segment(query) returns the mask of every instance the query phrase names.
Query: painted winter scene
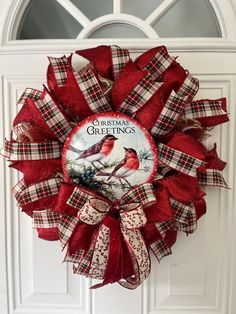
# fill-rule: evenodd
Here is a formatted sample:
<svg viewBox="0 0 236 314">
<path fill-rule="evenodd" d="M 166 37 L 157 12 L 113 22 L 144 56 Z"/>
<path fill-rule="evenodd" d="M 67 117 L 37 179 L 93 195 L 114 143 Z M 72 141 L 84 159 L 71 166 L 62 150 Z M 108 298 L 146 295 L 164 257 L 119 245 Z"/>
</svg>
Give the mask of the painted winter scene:
<svg viewBox="0 0 236 314">
<path fill-rule="evenodd" d="M 108 198 L 113 201 L 120 198 L 131 188 L 139 184 L 151 181 L 156 173 L 157 161 L 157 155 L 153 141 L 149 134 L 138 123 L 132 119 L 118 114 L 114 115 L 104 114 L 88 120 L 74 129 L 71 135 L 68 139 L 64 147 L 63 154 L 64 164 L 63 164 L 65 176 L 70 179 L 75 183 L 96 191 L 103 194 Z"/>
</svg>

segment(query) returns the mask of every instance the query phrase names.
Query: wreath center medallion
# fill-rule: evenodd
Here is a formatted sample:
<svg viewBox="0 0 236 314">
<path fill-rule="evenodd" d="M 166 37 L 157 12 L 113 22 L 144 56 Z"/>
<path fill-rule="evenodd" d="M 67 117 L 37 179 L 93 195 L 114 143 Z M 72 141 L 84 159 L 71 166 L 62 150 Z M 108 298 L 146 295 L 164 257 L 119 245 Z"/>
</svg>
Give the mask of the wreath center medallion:
<svg viewBox="0 0 236 314">
<path fill-rule="evenodd" d="M 63 170 L 67 181 L 72 182 L 97 191 L 103 194 L 109 199 L 114 200 L 121 198 L 130 188 L 140 184 L 153 181 L 157 168 L 157 152 L 154 141 L 146 129 L 133 119 L 123 114 L 109 112 L 91 116 L 81 122 L 73 129 L 64 146 L 63 153 Z"/>
</svg>

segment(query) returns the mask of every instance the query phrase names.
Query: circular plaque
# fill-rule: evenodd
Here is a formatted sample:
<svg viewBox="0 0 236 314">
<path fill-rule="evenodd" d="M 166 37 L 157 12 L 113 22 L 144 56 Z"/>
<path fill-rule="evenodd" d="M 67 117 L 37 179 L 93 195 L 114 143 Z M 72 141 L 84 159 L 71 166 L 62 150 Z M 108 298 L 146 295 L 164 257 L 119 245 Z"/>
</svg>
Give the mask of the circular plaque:
<svg viewBox="0 0 236 314">
<path fill-rule="evenodd" d="M 157 153 L 155 144 L 152 138 L 146 129 L 133 119 L 125 115 L 117 113 L 103 113 L 101 114 L 93 115 L 79 123 L 73 130 L 65 143 L 63 150 L 63 170 L 66 180 L 94 190 L 103 194 L 111 200 L 117 200 L 131 188 L 137 185 L 147 182 L 152 182 L 156 173 L 157 167 Z"/>
</svg>

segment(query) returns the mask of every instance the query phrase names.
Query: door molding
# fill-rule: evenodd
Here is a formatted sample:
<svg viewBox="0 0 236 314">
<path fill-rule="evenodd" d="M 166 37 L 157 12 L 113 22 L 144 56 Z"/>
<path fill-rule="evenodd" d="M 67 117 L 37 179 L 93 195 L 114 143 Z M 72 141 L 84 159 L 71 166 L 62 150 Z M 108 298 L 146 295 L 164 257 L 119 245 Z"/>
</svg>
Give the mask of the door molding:
<svg viewBox="0 0 236 314">
<path fill-rule="evenodd" d="M 236 51 L 236 14 L 234 8 L 236 8 L 236 0 L 209 0 L 218 20 L 219 25 L 222 36 L 221 38 L 158 38 L 153 38 L 155 33 L 151 28 L 144 25 L 144 21 L 128 14 L 121 14 L 116 10 L 115 14 L 105 15 L 96 19 L 88 24 L 81 33 L 85 35 L 92 30 L 112 22 L 112 17 L 115 22 L 123 20 L 137 26 L 138 24 L 149 37 L 141 39 L 108 39 L 82 39 L 28 40 L 15 40 L 17 31 L 23 14 L 30 0 L 10 0 L 8 3 L 4 2 L 0 4 L 1 12 L 7 18 L 0 22 L 1 29 L 4 30 L 0 34 L 1 45 L 0 50 L 0 54 L 11 53 L 37 53 L 52 52 L 65 53 L 78 48 L 78 44 L 82 48 L 94 46 L 101 44 L 116 44 L 130 49 L 135 52 L 139 52 L 157 45 L 158 39 L 158 45 L 163 44 L 167 46 L 170 51 L 179 51 L 183 52 L 198 51 Z M 170 3 L 175 2 L 171 0 Z"/>
</svg>

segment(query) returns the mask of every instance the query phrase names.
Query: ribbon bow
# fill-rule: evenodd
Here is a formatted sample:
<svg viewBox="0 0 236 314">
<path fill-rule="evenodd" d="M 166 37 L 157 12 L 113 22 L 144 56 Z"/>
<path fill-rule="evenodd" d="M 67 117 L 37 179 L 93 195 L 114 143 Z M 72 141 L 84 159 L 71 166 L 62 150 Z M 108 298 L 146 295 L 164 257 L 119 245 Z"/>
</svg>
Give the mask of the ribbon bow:
<svg viewBox="0 0 236 314">
<path fill-rule="evenodd" d="M 109 283 L 114 277 L 114 269 L 117 269 L 120 261 L 122 249 L 120 242 L 120 237 L 122 234 L 133 264 L 134 276 L 128 278 L 124 281 L 120 279 L 119 283 L 127 288 L 134 289 L 149 275 L 150 269 L 150 261 L 148 251 L 139 228 L 145 225 L 147 221 L 144 211 L 145 208 L 156 202 L 156 198 L 151 184 L 146 183 L 132 189 L 123 196 L 118 204 L 112 204 L 109 200 L 97 197 L 90 193 L 88 194 L 80 188 L 76 187 L 69 198 L 67 204 L 73 206 L 78 209 L 77 219 L 87 224 L 92 225 L 100 224 L 97 232 L 92 241 L 89 249 L 84 257 L 79 260 L 78 267 L 73 270 L 81 274 L 81 267 L 89 258 L 90 262 L 89 269 L 86 269 L 86 275 L 92 278 L 99 279 L 103 279 L 103 283 L 94 287 L 97 287 Z M 109 215 L 113 210 L 120 215 L 118 220 Z"/>
<path fill-rule="evenodd" d="M 80 209 L 77 216 L 79 220 L 85 223 L 90 225 L 94 225 L 98 224 L 106 217 L 107 213 L 113 209 L 119 213 L 121 222 L 121 227 L 129 229 L 134 229 L 139 228 L 145 225 L 147 221 L 142 203 L 136 202 L 121 205 L 117 205 L 113 206 L 109 201 L 98 198 L 90 198 Z"/>
<path fill-rule="evenodd" d="M 146 224 L 147 220 L 145 214 L 144 209 L 156 202 L 156 197 L 151 183 L 146 183 L 131 189 L 123 196 L 119 202 L 113 203 L 107 199 L 102 197 L 101 198 L 92 192 L 78 186 L 73 189 L 72 193 L 64 199 L 64 204 L 78 210 L 77 217 L 74 217 L 57 213 L 58 217 L 56 222 L 59 232 L 62 248 L 67 247 L 66 260 L 74 263 L 74 272 L 85 275 L 91 278 L 103 280 L 101 284 L 92 287 L 95 288 L 117 281 L 123 286 L 130 289 L 134 289 L 146 279 L 150 272 L 150 261 L 147 247 L 140 232 L 140 228 Z M 87 225 L 99 225 L 93 234 L 89 247 L 86 251 L 79 249 L 76 253 L 70 254 L 70 239 L 73 232 L 77 226 L 81 222 Z M 34 227 L 41 227 L 47 228 L 49 224 L 52 224 L 52 215 L 56 213 L 40 212 L 36 211 L 34 214 Z M 129 277 L 125 275 L 126 261 L 124 260 L 123 243 L 125 244 L 132 266 L 134 275 Z M 60 190 L 59 195 L 62 194 L 65 192 Z M 62 209 L 63 204 L 59 204 Z M 119 218 L 114 216 L 118 214 Z"/>
</svg>

